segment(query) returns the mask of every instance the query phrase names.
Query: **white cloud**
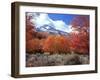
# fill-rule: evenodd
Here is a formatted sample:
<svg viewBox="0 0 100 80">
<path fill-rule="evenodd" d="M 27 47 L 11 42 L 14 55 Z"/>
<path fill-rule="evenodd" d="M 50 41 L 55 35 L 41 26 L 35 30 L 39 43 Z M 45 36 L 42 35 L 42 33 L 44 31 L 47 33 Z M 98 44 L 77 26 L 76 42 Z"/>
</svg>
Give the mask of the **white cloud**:
<svg viewBox="0 0 100 80">
<path fill-rule="evenodd" d="M 36 27 L 40 27 L 46 24 L 50 24 L 49 18 L 47 14 L 42 13 L 41 12 L 39 16 L 36 16 L 30 21 L 36 24 L 35 25 Z"/>
<path fill-rule="evenodd" d="M 56 20 L 58 21 L 53 21 L 53 22 L 56 27 L 55 28 L 62 31 L 67 32 L 68 32 L 68 33 L 72 31 L 71 26 L 72 25 L 67 25 L 61 20 Z"/>
<path fill-rule="evenodd" d="M 65 32 L 69 32 L 68 33 L 72 31 L 71 26 L 72 25 L 69 25 L 65 24 L 65 22 L 61 20 L 57 20 L 55 21 L 51 19 L 48 15 L 48 14 L 43 13 L 39 13 L 41 14 L 37 16 L 33 14 L 34 16 L 34 18 L 30 21 L 34 23 L 36 27 L 40 27 L 44 25 L 48 25 L 52 24 L 55 29 L 60 30 Z"/>
</svg>

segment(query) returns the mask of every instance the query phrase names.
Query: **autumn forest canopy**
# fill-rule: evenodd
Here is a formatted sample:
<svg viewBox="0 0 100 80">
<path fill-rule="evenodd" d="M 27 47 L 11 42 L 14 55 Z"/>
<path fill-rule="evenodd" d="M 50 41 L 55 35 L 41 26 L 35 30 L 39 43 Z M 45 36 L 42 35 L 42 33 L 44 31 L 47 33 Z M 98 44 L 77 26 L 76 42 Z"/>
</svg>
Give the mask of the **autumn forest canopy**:
<svg viewBox="0 0 100 80">
<path fill-rule="evenodd" d="M 32 15 L 32 13 L 30 14 L 26 13 L 26 53 L 34 53 L 34 54 L 38 52 L 40 53 L 44 53 L 46 52 L 50 54 L 56 54 L 54 53 L 63 54 L 72 53 L 85 54 L 89 54 L 89 26 L 90 28 L 89 21 L 89 16 L 87 15 L 77 15 L 73 16 L 72 14 L 70 21 L 71 22 L 61 22 L 64 20 L 60 21 L 62 20 L 57 21 L 57 18 L 56 20 L 52 20 L 55 18 L 51 15 L 53 14 L 50 15 L 53 17 L 51 21 L 47 15 L 45 15 L 46 17 L 45 19 L 43 15 L 40 16 L 41 13 L 36 14 Z M 64 19 L 67 19 L 71 17 L 69 16 L 70 17 L 65 17 L 64 15 Z M 39 16 L 42 20 L 38 19 L 37 16 Z M 47 19 L 44 23 L 43 21 L 44 20 Z M 43 25 L 41 24 L 46 23 Z M 39 20 L 40 22 L 40 23 L 38 22 Z M 56 27 L 57 25 L 58 27 L 58 28 Z M 62 24 L 63 26 L 60 25 Z M 61 15 L 60 17 L 62 17 Z M 66 24 L 68 25 L 65 25 Z M 55 27 L 52 27 L 53 26 Z M 63 27 L 64 26 L 66 27 Z"/>
</svg>

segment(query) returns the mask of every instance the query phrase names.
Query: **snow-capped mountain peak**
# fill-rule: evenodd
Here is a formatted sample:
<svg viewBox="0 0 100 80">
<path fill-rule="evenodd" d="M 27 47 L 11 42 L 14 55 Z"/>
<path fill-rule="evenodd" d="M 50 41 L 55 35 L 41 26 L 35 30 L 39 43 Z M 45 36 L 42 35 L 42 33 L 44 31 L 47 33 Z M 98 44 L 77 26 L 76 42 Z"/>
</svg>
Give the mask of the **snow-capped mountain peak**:
<svg viewBox="0 0 100 80">
<path fill-rule="evenodd" d="M 72 31 L 71 27 L 73 27 L 71 25 L 67 25 L 63 20 L 53 20 L 47 15 L 49 14 L 43 13 L 32 13 L 34 14 L 30 14 L 32 15 L 32 19 L 30 21 L 36 26 L 36 30 L 39 31 L 46 31 L 50 33 L 61 34 L 66 34 L 71 32 Z"/>
</svg>

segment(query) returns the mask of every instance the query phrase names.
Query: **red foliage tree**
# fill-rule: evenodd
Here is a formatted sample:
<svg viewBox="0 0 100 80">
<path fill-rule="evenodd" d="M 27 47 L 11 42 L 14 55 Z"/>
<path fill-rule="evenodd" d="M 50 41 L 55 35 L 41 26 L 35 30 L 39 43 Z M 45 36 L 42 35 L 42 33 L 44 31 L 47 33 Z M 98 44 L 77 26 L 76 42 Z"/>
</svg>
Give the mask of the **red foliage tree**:
<svg viewBox="0 0 100 80">
<path fill-rule="evenodd" d="M 35 37 L 36 32 L 34 24 L 30 21 L 32 17 L 30 14 L 30 17 L 27 13 L 26 18 L 26 41 L 30 40 Z"/>
<path fill-rule="evenodd" d="M 89 35 L 85 34 L 87 33 L 79 32 L 81 33 L 77 34 L 72 33 L 71 36 L 70 40 L 71 42 L 71 47 L 70 45 L 71 51 L 73 51 L 79 53 L 85 54 L 89 54 Z"/>
<path fill-rule="evenodd" d="M 49 33 L 47 32 L 36 32 L 35 37 L 39 39 L 43 39 L 48 37 L 49 35 Z"/>
<path fill-rule="evenodd" d="M 35 34 L 36 32 L 33 26 L 31 25 L 27 25 L 26 28 L 26 41 L 30 40 L 35 37 Z"/>
<path fill-rule="evenodd" d="M 74 30 L 80 32 L 78 34 L 74 33 L 74 31 L 73 32 L 73 33 L 70 34 L 71 36 L 70 40 L 71 38 L 71 50 L 78 53 L 89 54 L 89 16 L 76 16 L 72 21 L 71 26 L 72 24 L 72 28 L 74 28 Z"/>
<path fill-rule="evenodd" d="M 45 38 L 49 35 L 45 32 L 37 32 L 34 24 L 33 23 L 32 21 L 31 23 L 31 19 L 33 19 L 32 16 L 27 14 L 26 17 L 26 52 L 32 53 L 35 52 L 40 52 L 38 51 L 43 52 L 42 48 L 44 40 L 44 38 Z"/>
<path fill-rule="evenodd" d="M 74 27 L 79 28 L 77 27 L 81 28 L 85 27 L 89 27 L 89 16 L 85 16 L 87 15 L 83 16 L 85 15 L 81 16 L 78 16 L 74 17 L 74 18 L 71 23 L 72 27 Z"/>
</svg>

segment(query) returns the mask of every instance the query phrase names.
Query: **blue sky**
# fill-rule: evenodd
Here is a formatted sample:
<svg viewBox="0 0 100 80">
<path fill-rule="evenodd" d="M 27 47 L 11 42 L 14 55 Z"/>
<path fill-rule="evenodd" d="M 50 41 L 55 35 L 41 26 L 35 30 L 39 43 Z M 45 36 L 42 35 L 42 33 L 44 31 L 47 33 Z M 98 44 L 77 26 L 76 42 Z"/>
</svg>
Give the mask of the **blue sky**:
<svg viewBox="0 0 100 80">
<path fill-rule="evenodd" d="M 58 14 L 48 13 L 48 16 L 53 20 L 60 20 L 64 21 L 67 25 L 69 25 L 74 17 L 78 15 L 68 14 Z"/>
</svg>

